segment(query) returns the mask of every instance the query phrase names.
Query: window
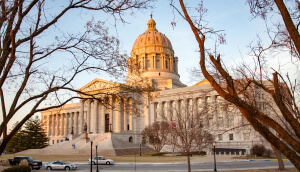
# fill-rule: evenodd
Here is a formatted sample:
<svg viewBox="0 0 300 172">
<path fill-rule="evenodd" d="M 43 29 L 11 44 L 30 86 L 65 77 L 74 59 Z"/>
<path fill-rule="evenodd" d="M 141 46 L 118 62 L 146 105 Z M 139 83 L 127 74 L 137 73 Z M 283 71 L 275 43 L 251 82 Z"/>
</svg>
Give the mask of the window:
<svg viewBox="0 0 300 172">
<path fill-rule="evenodd" d="M 250 140 L 250 133 L 243 133 L 244 137 L 244 140 Z"/>
<path fill-rule="evenodd" d="M 234 134 L 229 134 L 229 140 L 234 140 L 233 135 Z"/>
<path fill-rule="evenodd" d="M 204 120 L 200 119 L 200 127 L 203 127 L 204 126 L 203 121 Z"/>
<path fill-rule="evenodd" d="M 165 63 L 166 65 L 166 69 L 168 69 L 168 61 L 166 59 Z"/>
<path fill-rule="evenodd" d="M 223 127 L 223 117 L 219 117 L 218 120 L 218 125 L 219 127 Z"/>
<path fill-rule="evenodd" d="M 217 113 L 220 114 L 223 112 L 223 107 L 219 105 L 217 108 Z"/>
<path fill-rule="evenodd" d="M 211 97 L 207 96 L 206 98 L 206 102 L 209 103 L 211 103 Z"/>
<path fill-rule="evenodd" d="M 218 134 L 218 140 L 221 141 L 223 140 L 222 134 Z"/>
<path fill-rule="evenodd" d="M 151 65 L 150 60 L 147 60 L 147 67 L 150 68 L 151 68 Z"/>
<path fill-rule="evenodd" d="M 234 116 L 233 115 L 229 115 L 229 120 L 228 118 L 229 122 L 228 120 L 229 124 L 229 127 L 233 127 L 234 125 Z"/>
<path fill-rule="evenodd" d="M 208 122 L 208 126 L 211 127 L 212 127 L 213 122 L 212 118 L 209 118 Z"/>
<path fill-rule="evenodd" d="M 218 104 L 221 104 L 222 102 L 222 97 L 218 95 L 217 97 L 216 95 L 216 100 Z"/>
</svg>

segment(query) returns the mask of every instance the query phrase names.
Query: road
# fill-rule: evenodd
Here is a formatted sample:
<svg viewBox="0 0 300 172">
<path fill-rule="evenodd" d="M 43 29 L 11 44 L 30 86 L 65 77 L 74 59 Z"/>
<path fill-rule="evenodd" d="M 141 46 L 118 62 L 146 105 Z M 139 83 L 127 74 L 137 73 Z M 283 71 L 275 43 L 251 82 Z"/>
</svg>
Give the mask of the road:
<svg viewBox="0 0 300 172">
<path fill-rule="evenodd" d="M 103 172 L 104 171 L 136 171 L 150 171 L 187 171 L 187 164 L 185 163 L 153 163 L 155 164 L 147 163 L 137 163 L 135 166 L 135 163 L 118 163 L 114 165 L 99 165 L 99 171 Z M 224 170 L 233 170 L 254 169 L 275 168 L 279 167 L 277 161 L 270 161 L 258 160 L 254 161 L 244 160 L 242 161 L 235 161 L 221 162 L 217 162 L 217 170 L 219 171 Z M 192 171 L 213 171 L 215 165 L 211 162 L 205 162 L 197 163 L 193 162 L 191 163 Z M 89 172 L 90 170 L 90 165 L 86 164 L 75 164 L 79 168 L 75 171 L 82 172 Z M 293 165 L 288 161 L 283 162 L 285 163 L 286 167 L 293 167 Z M 93 165 L 93 171 L 95 172 L 96 170 L 96 165 Z"/>
</svg>

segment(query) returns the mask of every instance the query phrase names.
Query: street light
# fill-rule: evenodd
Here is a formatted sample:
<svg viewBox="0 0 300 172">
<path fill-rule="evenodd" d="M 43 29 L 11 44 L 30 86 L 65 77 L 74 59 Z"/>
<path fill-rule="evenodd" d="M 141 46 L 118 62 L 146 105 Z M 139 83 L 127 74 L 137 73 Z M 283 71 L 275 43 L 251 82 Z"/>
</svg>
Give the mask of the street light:
<svg viewBox="0 0 300 172">
<path fill-rule="evenodd" d="M 99 172 L 98 167 L 98 157 L 97 150 L 98 144 L 97 141 L 95 145 L 96 149 L 96 152 L 97 164 L 96 163 L 97 167 L 96 172 Z"/>
<path fill-rule="evenodd" d="M 141 155 L 141 142 L 140 144 L 140 157 Z"/>
<path fill-rule="evenodd" d="M 215 142 L 213 142 L 214 152 L 214 171 L 217 171 L 216 166 L 216 155 L 215 146 L 216 146 Z"/>
<path fill-rule="evenodd" d="M 90 172 L 92 172 L 92 163 L 93 165 L 92 160 L 92 149 L 93 141 L 91 141 L 91 159 L 90 168 Z"/>
</svg>

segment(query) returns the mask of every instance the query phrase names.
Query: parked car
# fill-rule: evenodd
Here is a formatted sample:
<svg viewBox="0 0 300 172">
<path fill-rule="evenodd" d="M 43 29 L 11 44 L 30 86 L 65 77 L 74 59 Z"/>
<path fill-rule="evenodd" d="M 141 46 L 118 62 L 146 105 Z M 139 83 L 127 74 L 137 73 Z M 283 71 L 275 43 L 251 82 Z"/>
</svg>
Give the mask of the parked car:
<svg viewBox="0 0 300 172">
<path fill-rule="evenodd" d="M 27 159 L 28 164 L 32 170 L 34 169 L 38 170 L 42 167 L 42 163 L 43 162 L 34 160 L 30 157 L 26 156 L 17 156 L 12 159 L 8 159 L 9 162 L 11 166 L 13 166 L 18 165 L 21 161 L 25 159 L 26 161 Z"/>
<path fill-rule="evenodd" d="M 104 164 L 109 165 L 114 164 L 114 161 L 111 159 L 106 159 L 102 156 L 94 156 L 96 157 L 92 158 L 92 162 L 91 159 L 89 159 L 88 164 L 91 164 L 91 161 L 93 165 L 97 164 Z"/>
<path fill-rule="evenodd" d="M 44 169 L 49 170 L 47 171 L 54 170 L 66 170 L 66 171 L 78 169 L 76 168 L 78 167 L 72 164 L 69 164 L 62 161 L 53 161 L 55 162 L 44 163 Z"/>
</svg>

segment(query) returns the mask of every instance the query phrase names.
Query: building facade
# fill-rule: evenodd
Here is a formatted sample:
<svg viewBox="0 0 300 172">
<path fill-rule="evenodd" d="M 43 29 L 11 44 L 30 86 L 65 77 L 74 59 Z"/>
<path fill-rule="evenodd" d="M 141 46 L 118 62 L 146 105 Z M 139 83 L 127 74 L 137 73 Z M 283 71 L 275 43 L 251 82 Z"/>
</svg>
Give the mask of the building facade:
<svg viewBox="0 0 300 172">
<path fill-rule="evenodd" d="M 244 149 L 249 150 L 253 144 L 265 141 L 254 130 L 251 126 L 238 127 L 248 123 L 235 107 L 222 99 L 206 80 L 191 86 L 187 86 L 180 81 L 180 76 L 178 73 L 178 57 L 174 56 L 174 52 L 170 40 L 156 29 L 156 24 L 152 17 L 147 23 L 148 28 L 143 34 L 139 35 L 134 44 L 131 52 L 131 56 L 128 60 L 128 70 L 127 83 L 122 84 L 100 79 L 95 79 L 78 90 L 87 93 L 99 94 L 99 100 L 82 100 L 78 103 L 68 104 L 62 108 L 43 111 L 41 116 L 43 127 L 50 139 L 50 145 L 54 144 L 77 137 L 81 137 L 84 131 L 85 123 L 87 127 L 87 132 L 91 135 L 99 135 L 110 132 L 118 135 L 119 138 L 132 143 L 142 143 L 142 138 L 141 133 L 145 127 L 157 121 L 164 120 L 160 117 L 171 111 L 174 104 L 179 105 L 181 109 L 193 109 L 192 113 L 203 113 L 202 117 L 199 119 L 205 129 L 209 130 L 215 137 L 218 147 Z M 153 85 L 154 89 L 150 94 L 130 91 L 130 87 L 138 82 L 145 82 Z"/>
</svg>

